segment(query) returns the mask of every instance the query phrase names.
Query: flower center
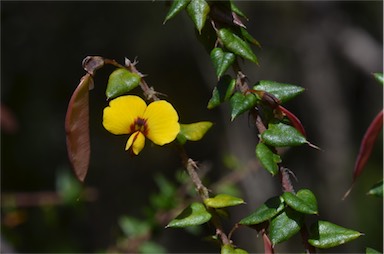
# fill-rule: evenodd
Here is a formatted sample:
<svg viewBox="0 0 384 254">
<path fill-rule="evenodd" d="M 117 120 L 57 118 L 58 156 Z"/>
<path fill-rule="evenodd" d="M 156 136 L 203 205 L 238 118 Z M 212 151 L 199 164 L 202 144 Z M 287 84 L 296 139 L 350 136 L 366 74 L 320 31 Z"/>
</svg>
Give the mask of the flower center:
<svg viewBox="0 0 384 254">
<path fill-rule="evenodd" d="M 134 132 L 139 131 L 145 135 L 147 134 L 148 130 L 147 124 L 146 123 L 146 119 L 140 118 L 138 117 L 130 127 L 131 132 Z"/>
</svg>

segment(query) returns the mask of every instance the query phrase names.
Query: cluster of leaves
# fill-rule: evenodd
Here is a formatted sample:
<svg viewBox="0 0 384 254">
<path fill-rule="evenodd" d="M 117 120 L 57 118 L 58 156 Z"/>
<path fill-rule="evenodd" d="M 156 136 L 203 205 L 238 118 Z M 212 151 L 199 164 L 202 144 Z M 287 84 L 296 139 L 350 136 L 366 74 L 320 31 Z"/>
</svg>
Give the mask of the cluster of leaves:
<svg viewBox="0 0 384 254">
<path fill-rule="evenodd" d="M 263 233 L 265 248 L 273 251 L 274 245 L 287 240 L 301 230 L 304 242 L 318 248 L 329 248 L 343 244 L 360 236 L 359 232 L 341 227 L 330 222 L 319 220 L 311 225 L 309 237 L 306 230 L 304 215 L 317 214 L 317 203 L 314 194 L 309 190 L 300 190 L 296 195 L 289 180 L 288 170 L 283 167 L 281 158 L 275 149 L 279 147 L 291 147 L 306 144 L 316 148 L 307 140 L 305 131 L 299 119 L 282 105 L 304 91 L 302 87 L 294 85 L 265 80 L 260 81 L 252 86 L 248 85 L 246 76 L 241 72 L 238 61 L 242 58 L 258 65 L 258 60 L 250 45 L 260 45 L 247 31 L 241 19 L 246 17 L 236 6 L 233 1 L 225 2 L 207 2 L 203 0 L 175 0 L 166 16 L 165 22 L 173 18 L 176 14 L 185 9 L 194 23 L 200 39 L 210 54 L 211 61 L 215 69 L 218 82 L 207 105 L 208 109 L 214 108 L 225 102 L 229 102 L 231 109 L 231 121 L 243 113 L 247 112 L 255 118 L 259 133 L 259 142 L 256 147 L 255 152 L 262 166 L 272 175 L 281 174 L 284 193 L 280 196 L 272 198 L 267 201 L 253 213 L 240 221 L 239 224 L 250 226 Z M 235 205 L 243 204 L 244 200 L 223 194 L 219 194 L 213 198 L 205 198 L 202 203 L 193 203 L 176 218 L 169 223 L 168 227 L 184 227 L 201 224 L 209 221 L 224 208 Z M 244 250 L 238 249 L 230 242 L 226 242 L 222 240 L 222 253 L 244 253 Z M 236 77 L 226 74 L 231 66 Z M 211 21 L 211 26 L 205 25 L 207 20 Z M 306 246 L 307 251 L 312 251 L 311 247 Z"/>
<path fill-rule="evenodd" d="M 287 240 L 301 230 L 304 225 L 304 215 L 318 215 L 317 203 L 315 195 L 309 189 L 301 189 L 295 194 L 291 192 L 284 192 L 281 196 L 277 196 L 269 199 L 261 206 L 248 216 L 242 219 L 239 224 L 253 227 L 257 229 L 264 229 L 269 223 L 269 236 L 272 246 Z M 317 248 L 328 248 L 336 246 L 352 240 L 360 236 L 359 232 L 341 227 L 327 221 L 319 221 L 313 223 L 310 227 L 310 231 L 308 239 L 308 243 Z"/>
<path fill-rule="evenodd" d="M 233 1 L 208 2 L 204 0 L 175 0 L 172 4 L 164 22 L 168 21 L 185 9 L 195 25 L 198 38 L 207 49 L 218 80 L 212 92 L 212 96 L 207 105 L 208 110 L 228 102 L 231 108 L 230 118 L 232 122 L 239 116 L 247 112 L 253 117 L 259 134 L 259 141 L 255 149 L 255 155 L 264 169 L 274 176 L 279 174 L 284 194 L 269 199 L 252 213 L 239 221 L 234 227 L 235 230 L 241 224 L 255 229 L 263 235 L 265 251 L 273 252 L 274 246 L 290 238 L 300 232 L 307 252 L 314 252 L 314 248 L 328 248 L 337 246 L 357 238 L 362 234 L 354 230 L 344 228 L 327 221 L 318 220 L 311 225 L 308 234 L 305 217 L 318 214 L 316 196 L 308 189 L 299 190 L 296 194 L 290 181 L 289 170 L 283 166 L 281 158 L 276 149 L 280 147 L 292 147 L 305 144 L 317 148 L 307 140 L 305 131 L 299 119 L 282 105 L 304 92 L 304 88 L 296 85 L 267 80 L 261 80 L 249 86 L 247 76 L 241 71 L 239 60 L 246 60 L 258 65 L 258 60 L 250 45 L 260 46 L 257 40 L 249 34 L 242 20 L 248 18 L 236 6 Z M 96 70 L 109 63 L 116 67 L 109 77 L 105 95 L 108 100 L 127 94 L 139 86 L 147 100 L 156 100 L 159 93 L 147 85 L 142 74 L 136 69 L 135 64 L 126 59 L 125 65 L 100 57 L 88 57 L 83 61 L 83 66 L 87 73 L 82 79 L 69 104 L 66 120 L 67 144 L 69 157 L 78 178 L 83 182 L 88 169 L 90 152 L 88 119 L 89 117 L 88 92 L 93 86 L 93 77 Z M 180 131 L 177 136 L 177 145 L 181 147 L 183 162 L 202 201 L 193 201 L 177 216 L 167 224 L 167 228 L 184 228 L 209 223 L 215 227 L 216 233 L 213 237 L 221 244 L 221 253 L 248 253 L 244 250 L 236 247 L 230 238 L 233 230 L 227 236 L 221 225 L 221 219 L 228 217 L 226 208 L 245 204 L 244 200 L 231 195 L 220 193 L 210 198 L 208 190 L 202 183 L 196 171 L 197 165 L 184 153 L 183 146 L 186 141 L 199 141 L 212 126 L 211 122 L 204 121 L 190 124 L 180 124 Z M 127 217 L 122 219 L 120 224 L 127 237 L 140 237 L 149 235 L 151 224 Z M 170 201 L 174 192 L 174 188 L 158 198 Z M 153 207 L 161 208 L 164 202 L 154 202 Z M 231 67 L 235 75 L 228 74 Z M 150 249 L 156 247 L 150 242 Z M 173 207 L 162 207 L 167 210 Z"/>
</svg>

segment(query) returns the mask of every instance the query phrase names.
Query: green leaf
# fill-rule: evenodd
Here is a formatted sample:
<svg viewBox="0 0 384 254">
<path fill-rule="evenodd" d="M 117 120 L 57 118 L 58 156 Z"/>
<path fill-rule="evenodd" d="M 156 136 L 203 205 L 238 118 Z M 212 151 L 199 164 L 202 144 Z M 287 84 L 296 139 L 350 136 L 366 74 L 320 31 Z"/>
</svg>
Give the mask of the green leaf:
<svg viewBox="0 0 384 254">
<path fill-rule="evenodd" d="M 115 98 L 116 97 L 124 94 L 130 91 L 139 85 L 141 78 L 138 74 L 134 73 L 131 72 L 124 68 L 119 68 L 114 71 L 109 77 L 106 92 L 107 99 Z"/>
<path fill-rule="evenodd" d="M 74 92 L 69 102 L 65 120 L 66 141 L 68 156 L 72 167 L 78 179 L 83 182 L 89 168 L 90 152 L 89 116 L 89 90 L 93 88 L 93 77 L 89 74 L 85 74 L 82 78 Z"/>
<path fill-rule="evenodd" d="M 284 212 L 283 212 L 276 217 L 271 220 L 270 227 L 270 232 L 269 236 L 271 241 L 273 245 L 280 243 L 287 240 L 300 231 L 303 224 L 304 219 L 303 214 L 297 212 L 287 207 Z"/>
<path fill-rule="evenodd" d="M 258 100 L 258 99 L 254 94 L 250 94 L 244 95 L 240 92 L 236 92 L 231 98 L 230 100 L 230 104 L 232 109 L 231 114 L 231 121 L 232 121 L 238 116 L 246 111 L 251 109 L 252 108 L 257 104 Z"/>
<path fill-rule="evenodd" d="M 203 0 L 191 0 L 187 7 L 187 12 L 189 16 L 190 16 L 195 25 L 197 30 L 201 33 L 201 31 L 205 24 L 207 16 L 210 10 L 210 8 L 207 2 Z"/>
<path fill-rule="evenodd" d="M 339 226 L 334 224 L 327 221 L 318 221 L 311 225 L 310 229 L 310 233 L 308 241 L 312 246 L 319 248 L 329 248 L 337 246 L 353 240 L 357 238 L 362 235 L 361 233 L 356 231 Z"/>
<path fill-rule="evenodd" d="M 303 189 L 298 192 L 297 193 L 296 195 L 290 192 L 284 192 L 282 196 L 284 199 L 285 203 L 293 209 L 299 212 L 307 214 L 316 214 L 318 213 L 317 208 L 317 203 L 315 195 L 309 190 L 307 189 Z"/>
<path fill-rule="evenodd" d="M 204 204 L 209 207 L 216 208 L 221 208 L 243 204 L 245 203 L 243 199 L 239 198 L 226 194 L 219 194 L 212 198 L 208 198 L 204 200 Z"/>
<path fill-rule="evenodd" d="M 141 243 L 139 247 L 139 253 L 145 254 L 162 253 L 167 253 L 167 250 L 161 245 L 153 241 L 148 241 Z"/>
<path fill-rule="evenodd" d="M 240 30 L 243 38 L 247 41 L 259 47 L 261 47 L 260 43 L 250 34 L 248 32 L 245 28 L 241 27 L 240 26 Z"/>
<path fill-rule="evenodd" d="M 165 23 L 176 15 L 181 11 L 189 4 L 191 0 L 174 0 L 169 10 L 163 23 L 163 24 Z"/>
<path fill-rule="evenodd" d="M 166 227 L 182 228 L 190 226 L 200 225 L 204 223 L 205 223 L 211 219 L 211 214 L 206 210 L 205 206 L 201 203 L 195 202 L 182 211 L 183 212 L 179 215 L 169 223 Z"/>
<path fill-rule="evenodd" d="M 139 220 L 133 217 L 128 216 L 124 216 L 119 219 L 119 225 L 122 230 L 127 237 L 134 236 L 132 237 L 141 236 L 147 234 L 150 229 L 150 226 L 148 222 Z"/>
<path fill-rule="evenodd" d="M 294 85 L 290 84 L 280 83 L 274 81 L 262 80 L 257 83 L 253 88 L 255 90 L 260 90 L 265 91 L 272 94 L 283 103 L 293 98 L 302 93 L 305 89 L 299 86 Z"/>
<path fill-rule="evenodd" d="M 374 76 L 376 80 L 382 84 L 383 86 L 384 84 L 384 80 L 383 73 L 373 73 Z"/>
<path fill-rule="evenodd" d="M 296 146 L 304 144 L 308 142 L 304 136 L 296 129 L 292 126 L 281 123 L 277 123 L 279 124 L 270 124 L 268 125 L 268 129 L 261 134 L 262 142 L 272 146 L 277 147 Z"/>
<path fill-rule="evenodd" d="M 66 204 L 67 203 L 77 203 L 82 191 L 82 185 L 74 176 L 70 171 L 66 170 L 60 170 L 56 178 L 56 191 Z"/>
<path fill-rule="evenodd" d="M 235 87 L 236 81 L 232 77 L 228 75 L 223 75 L 218 82 L 217 86 L 213 89 L 212 96 L 208 103 L 207 108 L 211 109 L 219 105 L 230 98 L 232 95 Z"/>
<path fill-rule="evenodd" d="M 368 254 L 377 254 L 382 253 L 372 248 L 367 247 L 365 253 Z"/>
<path fill-rule="evenodd" d="M 284 209 L 284 205 L 283 201 L 280 197 L 276 196 L 267 200 L 263 205 L 256 209 L 253 213 L 242 219 L 239 223 L 239 224 L 246 225 L 252 225 L 259 224 L 263 222 L 271 219 Z"/>
<path fill-rule="evenodd" d="M 175 206 L 176 188 L 171 181 L 170 181 L 162 175 L 160 174 L 156 174 L 154 178 L 155 181 L 158 187 L 158 191 L 150 195 L 150 202 L 153 207 L 155 207 L 160 210 L 160 209 L 169 210 Z"/>
<path fill-rule="evenodd" d="M 225 52 L 220 48 L 215 47 L 211 52 L 210 56 L 216 72 L 217 77 L 220 78 L 227 70 L 233 63 L 235 59 L 236 58 L 234 54 L 229 52 Z"/>
<path fill-rule="evenodd" d="M 239 248 L 235 248 L 231 245 L 230 244 L 226 244 L 221 246 L 221 254 L 248 254 L 248 252 L 244 250 Z"/>
<path fill-rule="evenodd" d="M 235 5 L 233 0 L 230 0 L 230 6 L 232 11 L 242 17 L 243 17 L 247 19 L 246 15 Z"/>
<path fill-rule="evenodd" d="M 201 121 L 203 122 L 198 122 L 190 124 L 180 124 L 180 131 L 177 138 L 183 144 L 187 140 L 193 141 L 197 141 L 201 139 L 210 128 L 212 127 L 213 123 L 208 121 Z"/>
<path fill-rule="evenodd" d="M 232 52 L 240 56 L 257 64 L 258 63 L 256 55 L 253 52 L 249 45 L 243 40 L 228 29 L 224 28 L 223 28 L 218 31 L 218 36 L 226 48 Z"/>
<path fill-rule="evenodd" d="M 366 194 L 371 195 L 379 197 L 383 197 L 383 180 L 381 180 L 381 181 L 377 183 L 373 186 L 372 187 L 368 192 L 368 193 Z"/>
<path fill-rule="evenodd" d="M 262 143 L 259 143 L 256 147 L 256 156 L 259 160 L 261 164 L 267 171 L 273 175 L 277 174 L 279 169 L 278 167 L 278 163 L 282 162 L 280 156 L 272 152 L 268 146 Z"/>
</svg>

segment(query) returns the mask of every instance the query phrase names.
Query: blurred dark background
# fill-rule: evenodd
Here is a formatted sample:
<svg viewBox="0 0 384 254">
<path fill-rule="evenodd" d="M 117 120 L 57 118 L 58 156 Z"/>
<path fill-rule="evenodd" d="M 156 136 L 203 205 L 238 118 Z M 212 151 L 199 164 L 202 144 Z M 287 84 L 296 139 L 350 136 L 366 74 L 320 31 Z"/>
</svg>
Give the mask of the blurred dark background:
<svg viewBox="0 0 384 254">
<path fill-rule="evenodd" d="M 107 80 L 113 68 L 106 67 L 98 71 L 90 98 L 91 143 L 92 147 L 90 170 L 83 187 L 98 191 L 95 198 L 75 197 L 79 201 L 55 204 L 55 196 L 51 199 L 60 184 L 60 177 L 72 175 L 66 152 L 64 122 L 68 101 L 84 72 L 80 64 L 87 55 L 98 55 L 124 63 L 124 57 L 139 60 L 138 69 L 149 76 L 145 80 L 157 90 L 168 95 L 167 100 L 174 104 L 179 113 L 181 123 L 188 123 L 206 120 L 214 122 L 214 126 L 200 143 L 187 143 L 186 147 L 191 157 L 208 167 L 208 183 L 213 183 L 232 172 L 227 162 L 235 157 L 240 168 L 254 167 L 257 132 L 246 116 L 241 116 L 233 122 L 229 121 L 228 104 L 212 110 L 205 109 L 216 80 L 208 53 L 196 39 L 193 24 L 184 12 L 163 25 L 163 21 L 169 7 L 166 2 L 134 1 L 103 2 L 97 1 L 71 2 L 33 2 L 1 1 L 1 81 L 2 129 L 1 134 L 2 252 L 105 252 L 122 235 L 117 221 L 125 214 L 144 219 L 142 207 L 147 205 L 150 194 L 159 191 L 154 178 L 160 173 L 175 182 L 174 175 L 181 166 L 176 153 L 168 147 L 164 149 L 147 144 L 140 156 L 132 158 L 124 150 L 127 137 L 114 136 L 105 131 L 101 125 L 103 109 L 107 104 L 104 94 Z M 283 159 L 286 166 L 293 171 L 298 179 L 294 184 L 296 189 L 310 188 L 318 198 L 320 218 L 365 233 L 359 239 L 330 251 L 335 252 L 364 252 L 367 246 L 382 251 L 383 228 L 382 199 L 365 195 L 371 186 L 382 178 L 383 161 L 382 134 L 380 135 L 366 169 L 345 201 L 340 199 L 350 186 L 354 163 L 364 132 L 374 117 L 383 108 L 383 89 L 370 73 L 383 71 L 383 1 L 256 1 L 252 2 L 242 1 L 236 4 L 249 17 L 248 30 L 262 45 L 262 49 L 254 48 L 260 63 L 260 68 L 245 61 L 241 66 L 251 82 L 266 79 L 303 86 L 307 91 L 285 106 L 300 118 L 307 131 L 310 141 L 324 149 L 319 151 L 303 146 L 284 152 Z M 237 182 L 237 188 L 248 205 L 230 209 L 232 216 L 227 225 L 232 225 L 255 209 L 268 198 L 280 193 L 279 181 L 257 167 Z M 154 235 L 152 239 L 169 252 L 218 252 L 218 248 L 200 238 L 214 233 L 212 228 L 204 227 L 205 231 L 197 236 L 179 229 L 163 229 Z M 252 252 L 263 252 L 261 239 L 251 229 L 241 228 L 234 233 L 233 239 L 240 247 Z M 302 252 L 300 237 L 295 237 L 289 241 L 278 246 L 276 252 Z M 18 203 L 12 199 L 16 194 L 36 197 Z"/>
</svg>

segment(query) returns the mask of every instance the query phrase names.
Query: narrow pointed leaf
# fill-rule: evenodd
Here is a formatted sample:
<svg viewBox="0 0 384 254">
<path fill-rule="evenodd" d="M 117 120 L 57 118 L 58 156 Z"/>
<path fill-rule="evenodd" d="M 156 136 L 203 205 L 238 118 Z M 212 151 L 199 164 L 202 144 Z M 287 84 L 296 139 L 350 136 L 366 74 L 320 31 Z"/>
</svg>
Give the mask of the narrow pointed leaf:
<svg viewBox="0 0 384 254">
<path fill-rule="evenodd" d="M 182 228 L 190 226 L 202 225 L 201 224 L 205 223 L 211 219 L 211 214 L 208 212 L 203 204 L 195 202 L 196 203 L 193 203 L 184 210 L 183 210 L 181 214 L 179 215 L 169 223 L 166 227 Z"/>
<path fill-rule="evenodd" d="M 111 99 L 117 97 L 126 93 L 130 91 L 139 85 L 141 78 L 138 74 L 134 73 L 131 72 L 124 68 L 119 68 L 114 71 L 109 77 L 106 92 L 107 99 Z"/>
<path fill-rule="evenodd" d="M 236 6 L 233 0 L 230 0 L 230 6 L 232 11 L 238 15 L 247 19 L 246 15 Z"/>
<path fill-rule="evenodd" d="M 215 196 L 216 197 L 206 199 L 204 200 L 204 204 L 209 207 L 216 208 L 221 208 L 243 204 L 245 203 L 243 199 L 235 197 L 230 195 L 224 194 L 219 194 Z"/>
<path fill-rule="evenodd" d="M 277 217 L 273 218 L 270 224 L 270 232 L 269 236 L 271 241 L 273 245 L 280 243 L 287 240 L 300 231 L 303 224 L 304 219 L 303 214 L 297 212 L 289 208 L 286 208 L 285 211 L 278 215 Z"/>
<path fill-rule="evenodd" d="M 235 55 L 234 54 L 229 52 L 225 52 L 220 48 L 214 48 L 211 52 L 210 56 L 216 72 L 217 77 L 220 78 L 227 70 L 233 63 L 235 59 Z"/>
<path fill-rule="evenodd" d="M 243 113 L 252 108 L 257 104 L 258 100 L 258 99 L 255 95 L 250 93 L 251 94 L 243 95 L 242 93 L 238 92 L 232 96 L 230 100 L 230 104 L 232 109 L 231 114 L 231 121 L 232 121 L 238 116 Z"/>
<path fill-rule="evenodd" d="M 272 152 L 270 148 L 264 144 L 263 143 L 259 143 L 256 147 L 256 156 L 259 160 L 261 164 L 267 171 L 273 175 L 277 174 L 279 170 L 278 165 L 281 161 L 281 160 L 280 156 Z"/>
<path fill-rule="evenodd" d="M 382 128 L 383 124 L 383 110 L 377 114 L 377 115 L 372 122 L 365 133 L 361 143 L 359 153 L 355 163 L 353 178 L 353 182 L 355 182 L 356 178 L 361 174 L 371 154 L 374 145 Z"/>
<path fill-rule="evenodd" d="M 274 81 L 262 80 L 257 83 L 253 88 L 255 90 L 262 90 L 272 94 L 283 103 L 284 103 L 292 99 L 303 92 L 304 92 L 305 89 L 299 86 L 294 85 L 290 84 L 280 83 Z"/>
<path fill-rule="evenodd" d="M 259 224 L 263 222 L 271 219 L 284 209 L 284 205 L 283 201 L 280 197 L 276 196 L 267 200 L 265 203 L 258 208 L 251 214 L 244 218 L 239 222 L 239 224 L 246 225 L 252 225 Z"/>
<path fill-rule="evenodd" d="M 210 128 L 211 128 L 213 124 L 214 123 L 206 121 L 202 121 L 204 122 L 198 122 L 190 124 L 180 124 L 180 130 L 179 135 L 178 133 L 178 139 L 183 140 L 197 141 L 201 139 Z M 181 136 L 183 137 L 179 137 L 179 136 Z"/>
<path fill-rule="evenodd" d="M 70 100 L 67 111 L 65 120 L 66 140 L 68 156 L 72 167 L 78 179 L 83 182 L 88 170 L 90 157 L 89 116 L 89 90 L 93 85 L 93 79 L 90 74 L 86 74 L 81 80 Z"/>
<path fill-rule="evenodd" d="M 189 16 L 190 16 L 195 25 L 200 34 L 203 28 L 205 24 L 207 16 L 210 10 L 210 8 L 208 4 L 205 0 L 191 0 L 187 7 L 187 12 Z"/>
<path fill-rule="evenodd" d="M 262 233 L 264 248 L 264 253 L 274 253 L 274 249 L 270 240 L 268 236 L 265 231 L 263 232 Z"/>
<path fill-rule="evenodd" d="M 279 105 L 278 107 L 290 121 L 293 126 L 305 137 L 306 137 L 306 133 L 304 128 L 301 122 L 295 115 L 285 108 L 283 106 Z"/>
<path fill-rule="evenodd" d="M 250 43 L 256 46 L 261 47 L 261 44 L 250 34 L 248 32 L 245 28 L 241 27 L 240 30 L 243 38 Z"/>
<path fill-rule="evenodd" d="M 357 238 L 362 235 L 360 232 L 345 228 L 334 224 L 327 221 L 318 221 L 311 225 L 310 229 L 310 233 L 308 241 L 312 246 L 319 248 L 329 248 L 341 245 L 345 243 L 353 240 Z"/>
<path fill-rule="evenodd" d="M 382 84 L 383 86 L 384 84 L 384 82 L 383 73 L 373 73 L 374 76 L 376 80 Z"/>
<path fill-rule="evenodd" d="M 293 209 L 299 212 L 309 214 L 316 214 L 318 213 L 317 208 L 317 203 L 316 198 L 312 192 L 307 189 L 303 189 L 298 192 L 297 193 L 296 195 L 290 192 L 284 192 L 282 196 L 283 197 L 286 204 Z"/>
<path fill-rule="evenodd" d="M 163 24 L 167 22 L 169 20 L 175 16 L 187 6 L 191 0 L 174 0 L 169 10 L 163 23 Z"/>
<path fill-rule="evenodd" d="M 383 180 L 381 180 L 381 181 L 377 183 L 373 186 L 372 187 L 368 192 L 368 193 L 366 194 L 375 196 L 379 197 L 383 197 L 383 188 L 384 188 L 383 184 Z"/>
<path fill-rule="evenodd" d="M 227 101 L 232 95 L 235 88 L 236 82 L 232 77 L 228 75 L 223 75 L 220 79 L 217 85 L 214 89 L 212 93 L 212 96 L 208 103 L 207 108 L 211 109 L 219 105 L 225 101 Z"/>
<path fill-rule="evenodd" d="M 238 36 L 228 29 L 224 28 L 223 28 L 218 31 L 218 36 L 226 48 L 232 52 L 248 60 L 257 64 L 258 63 L 256 55 L 253 52 L 250 46 L 243 40 Z"/>
<path fill-rule="evenodd" d="M 267 144 L 272 146 L 277 147 L 296 146 L 304 144 L 308 142 L 302 134 L 292 126 L 281 123 L 277 123 L 279 124 L 270 124 L 268 125 L 268 129 L 261 134 L 262 141 Z"/>
</svg>

